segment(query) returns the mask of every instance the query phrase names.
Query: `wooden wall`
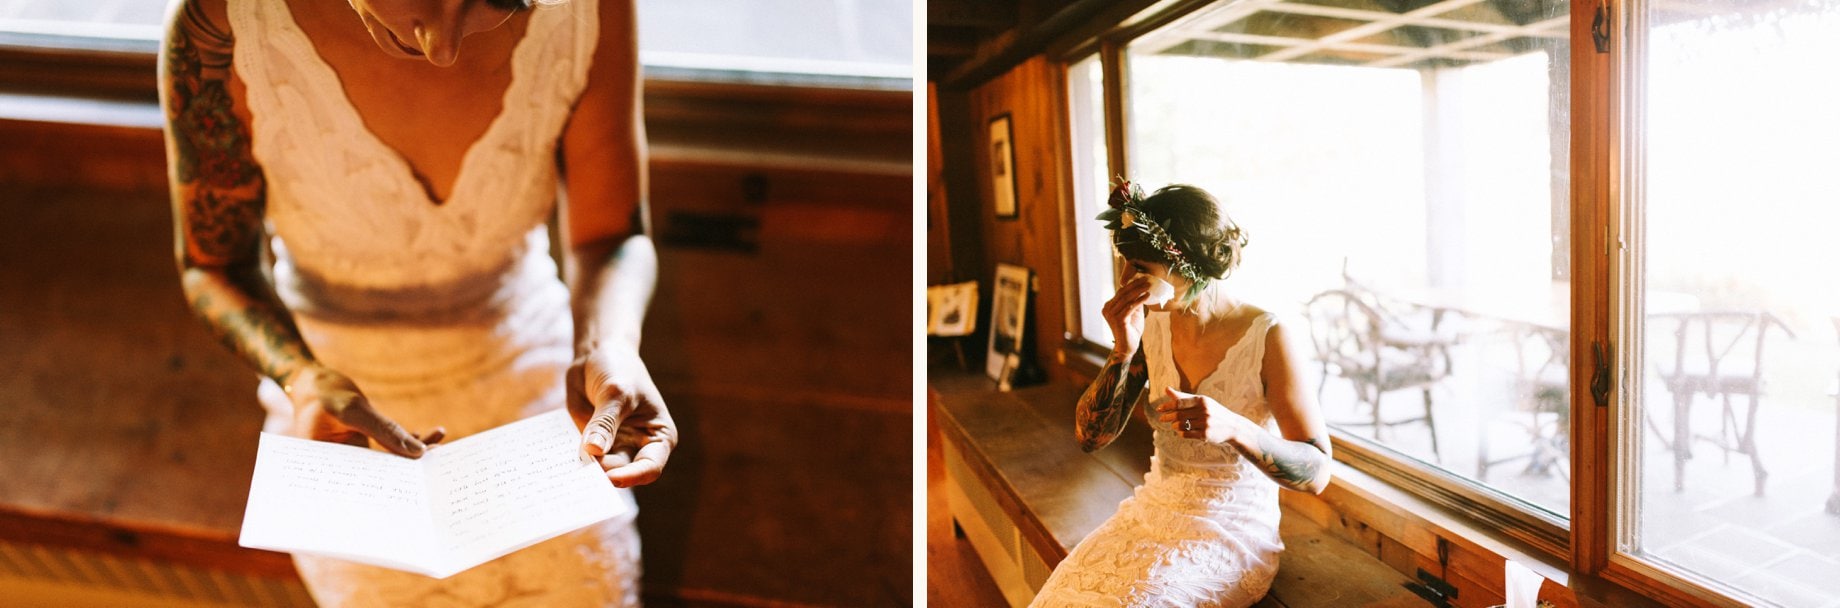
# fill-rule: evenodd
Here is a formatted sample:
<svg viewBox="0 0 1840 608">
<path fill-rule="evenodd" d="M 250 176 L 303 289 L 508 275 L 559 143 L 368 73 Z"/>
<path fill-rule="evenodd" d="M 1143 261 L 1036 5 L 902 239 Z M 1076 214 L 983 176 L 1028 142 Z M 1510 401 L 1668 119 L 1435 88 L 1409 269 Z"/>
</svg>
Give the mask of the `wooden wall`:
<svg viewBox="0 0 1840 608">
<path fill-rule="evenodd" d="M 684 435 L 666 476 L 638 491 L 647 601 L 654 605 L 897 605 L 911 603 L 911 94 L 904 92 L 850 92 L 664 84 L 647 93 L 652 136 L 652 211 L 662 270 L 641 350 Z M 174 272 L 160 137 L 143 123 L 109 127 L 0 119 L 0 141 L 31 143 L 0 148 L 0 373 L 0 537 L 278 576 L 292 572 L 284 556 L 235 548 L 260 417 L 255 375 L 211 339 L 187 311 Z"/>
<path fill-rule="evenodd" d="M 1026 266 L 1036 274 L 1038 287 L 1033 326 L 1038 362 L 1054 380 L 1067 380 L 1069 371 L 1057 359 L 1066 332 L 1066 287 L 1062 229 L 1065 205 L 1069 205 L 1065 110 L 1061 100 L 1065 74 L 1058 65 L 1039 55 L 971 91 L 939 91 L 934 106 L 940 125 L 939 139 L 951 215 L 953 275 L 980 280 L 981 300 L 988 303 L 997 262 Z M 994 208 L 988 121 L 1002 114 L 1010 115 L 1015 158 L 1018 216 L 1012 219 L 997 219 Z"/>
</svg>

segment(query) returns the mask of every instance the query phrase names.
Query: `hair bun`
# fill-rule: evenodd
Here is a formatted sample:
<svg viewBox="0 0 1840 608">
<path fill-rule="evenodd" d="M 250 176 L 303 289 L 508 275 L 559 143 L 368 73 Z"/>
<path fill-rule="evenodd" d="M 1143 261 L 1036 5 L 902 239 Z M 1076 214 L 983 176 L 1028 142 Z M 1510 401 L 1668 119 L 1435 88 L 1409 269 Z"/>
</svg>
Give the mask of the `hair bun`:
<svg viewBox="0 0 1840 608">
<path fill-rule="evenodd" d="M 1160 223 L 1162 229 L 1183 253 L 1183 259 L 1192 266 L 1199 275 L 1206 278 L 1224 278 L 1240 265 L 1244 248 L 1249 242 L 1243 229 L 1224 214 L 1217 199 L 1202 189 L 1190 185 L 1176 184 L 1159 189 L 1141 201 L 1141 206 Z M 1146 242 L 1133 230 L 1116 231 L 1114 239 L 1119 253 L 1129 258 L 1170 264 L 1168 256 Z"/>
</svg>

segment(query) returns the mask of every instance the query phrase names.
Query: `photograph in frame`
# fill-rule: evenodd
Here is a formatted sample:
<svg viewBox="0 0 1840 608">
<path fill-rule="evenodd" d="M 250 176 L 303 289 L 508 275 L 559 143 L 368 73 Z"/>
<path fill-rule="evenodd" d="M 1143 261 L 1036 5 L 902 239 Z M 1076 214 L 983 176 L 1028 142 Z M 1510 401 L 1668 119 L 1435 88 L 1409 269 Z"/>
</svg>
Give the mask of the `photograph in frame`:
<svg viewBox="0 0 1840 608">
<path fill-rule="evenodd" d="M 956 337 L 970 335 L 977 327 L 975 321 L 978 300 L 977 281 L 933 286 L 928 287 L 928 316 L 927 331 L 929 335 L 944 337 Z"/>
<path fill-rule="evenodd" d="M 991 182 L 993 186 L 993 196 L 995 216 L 1000 219 L 1013 219 L 1018 216 L 1017 187 L 1015 176 L 1015 153 L 1012 139 L 1013 135 L 1010 114 L 1004 113 L 990 120 L 989 129 L 991 160 Z"/>
<path fill-rule="evenodd" d="M 1026 319 L 1027 301 L 1029 294 L 1030 270 L 1024 267 L 1001 263 L 997 265 L 993 289 L 990 326 L 990 339 L 986 367 L 987 375 L 993 380 L 1001 380 L 1004 374 L 1005 361 L 1020 353 Z"/>
</svg>

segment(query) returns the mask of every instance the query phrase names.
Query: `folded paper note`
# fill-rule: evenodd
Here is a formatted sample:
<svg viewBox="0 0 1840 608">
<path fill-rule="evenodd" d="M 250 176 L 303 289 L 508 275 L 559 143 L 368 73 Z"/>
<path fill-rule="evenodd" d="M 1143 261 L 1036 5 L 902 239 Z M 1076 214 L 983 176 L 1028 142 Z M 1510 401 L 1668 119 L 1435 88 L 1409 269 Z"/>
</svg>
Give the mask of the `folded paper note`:
<svg viewBox="0 0 1840 608">
<path fill-rule="evenodd" d="M 431 448 L 418 460 L 358 447 L 265 433 L 260 437 L 254 475 L 239 542 L 244 547 L 328 556 L 443 578 L 531 545 L 633 510 L 630 497 L 617 491 L 595 464 L 580 453 L 580 435 L 565 411 L 559 409 Z"/>
</svg>

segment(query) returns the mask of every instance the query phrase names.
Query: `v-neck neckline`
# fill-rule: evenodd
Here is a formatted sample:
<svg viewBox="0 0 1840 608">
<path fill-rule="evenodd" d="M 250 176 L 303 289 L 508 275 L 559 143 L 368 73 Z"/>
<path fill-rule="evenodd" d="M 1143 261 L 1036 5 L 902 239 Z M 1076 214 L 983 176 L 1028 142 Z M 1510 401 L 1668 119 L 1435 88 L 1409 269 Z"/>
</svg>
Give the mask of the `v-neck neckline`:
<svg viewBox="0 0 1840 608">
<path fill-rule="evenodd" d="M 1215 363 L 1209 371 L 1192 383 L 1188 382 L 1182 368 L 1177 361 L 1173 341 L 1173 314 L 1167 311 L 1162 311 L 1164 315 L 1166 353 L 1175 376 L 1178 391 L 1197 394 L 1202 385 L 1219 373 L 1233 357 L 1236 351 L 1244 345 L 1253 332 L 1254 328 L 1264 314 L 1254 316 L 1240 336 L 1223 354 L 1219 361 Z M 1189 383 L 1186 387 L 1181 387 L 1183 383 Z"/>
<path fill-rule="evenodd" d="M 535 26 L 536 13 L 531 15 L 520 38 L 513 46 L 510 59 L 510 78 L 501 96 L 499 109 L 487 126 L 466 148 L 444 199 L 436 196 L 431 184 L 406 155 L 372 131 L 365 118 L 352 101 L 342 76 L 320 53 L 316 44 L 293 15 L 290 0 L 280 0 L 281 14 L 287 21 L 287 26 L 302 39 L 311 61 L 331 83 L 330 89 L 349 119 L 371 144 L 398 167 L 401 177 L 407 180 L 421 196 L 423 205 L 437 209 L 448 208 L 460 195 L 473 172 L 469 170 L 484 142 L 492 137 L 504 124 L 520 81 L 519 56 L 532 38 L 530 28 Z"/>
</svg>

